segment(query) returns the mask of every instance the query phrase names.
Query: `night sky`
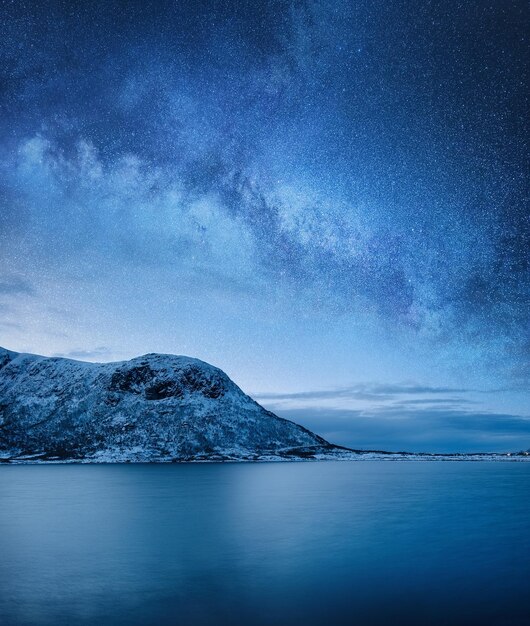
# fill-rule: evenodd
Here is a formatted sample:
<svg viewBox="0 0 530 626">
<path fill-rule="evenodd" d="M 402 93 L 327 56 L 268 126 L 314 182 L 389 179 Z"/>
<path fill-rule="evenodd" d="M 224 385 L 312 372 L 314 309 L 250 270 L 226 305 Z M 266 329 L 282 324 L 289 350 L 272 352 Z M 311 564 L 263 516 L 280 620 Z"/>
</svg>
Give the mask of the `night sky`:
<svg viewBox="0 0 530 626">
<path fill-rule="evenodd" d="M 0 51 L 0 345 L 10 349 L 98 361 L 120 360 L 150 351 L 191 355 L 219 366 L 265 406 L 311 428 L 335 442 L 356 447 L 437 451 L 516 450 L 530 448 L 530 214 L 528 204 L 528 4 L 522 1 L 342 1 L 38 2 L 1 2 Z"/>
</svg>

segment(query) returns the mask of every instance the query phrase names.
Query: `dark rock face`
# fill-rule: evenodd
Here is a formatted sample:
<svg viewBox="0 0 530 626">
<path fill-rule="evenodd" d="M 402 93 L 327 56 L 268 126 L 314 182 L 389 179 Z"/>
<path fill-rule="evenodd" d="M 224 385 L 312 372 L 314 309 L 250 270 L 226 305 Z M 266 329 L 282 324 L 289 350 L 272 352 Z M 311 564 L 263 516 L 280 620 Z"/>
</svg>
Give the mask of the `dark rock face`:
<svg viewBox="0 0 530 626">
<path fill-rule="evenodd" d="M 264 409 L 244 393 L 221 370 L 198 360 L 180 356 L 151 354 L 121 363 L 96 364 L 16 353 L 0 349 L 0 459 L 31 457 L 45 460 L 124 461 L 163 461 L 286 458 L 312 458 L 316 454 L 330 454 L 338 449 L 309 431 Z"/>
<path fill-rule="evenodd" d="M 141 393 L 147 382 L 151 381 L 155 374 L 147 364 L 142 366 L 136 366 L 129 369 L 123 368 L 119 369 L 112 375 L 109 387 L 109 391 L 119 391 L 133 393 Z"/>
<path fill-rule="evenodd" d="M 11 352 L 0 348 L 0 369 L 1 369 L 5 366 L 12 360 L 14 353 Z"/>
<path fill-rule="evenodd" d="M 108 388 L 110 392 L 117 391 L 138 394 L 143 394 L 147 400 L 158 400 L 173 397 L 181 398 L 187 392 L 192 393 L 197 392 L 208 398 L 217 399 L 226 391 L 227 386 L 221 375 L 210 376 L 199 366 L 191 364 L 187 365 L 176 373 L 168 374 L 167 370 L 155 370 L 147 361 L 132 367 L 124 366 L 115 371 L 111 378 L 110 384 Z"/>
</svg>

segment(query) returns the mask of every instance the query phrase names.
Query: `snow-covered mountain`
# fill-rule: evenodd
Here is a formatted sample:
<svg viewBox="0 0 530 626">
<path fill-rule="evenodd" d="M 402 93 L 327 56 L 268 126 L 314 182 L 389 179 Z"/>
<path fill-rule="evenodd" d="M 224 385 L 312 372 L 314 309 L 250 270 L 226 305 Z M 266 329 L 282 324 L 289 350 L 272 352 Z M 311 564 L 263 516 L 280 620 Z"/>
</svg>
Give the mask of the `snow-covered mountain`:
<svg viewBox="0 0 530 626">
<path fill-rule="evenodd" d="M 124 362 L 98 364 L 18 353 L 0 348 L 0 459 L 21 459 L 107 461 L 172 461 L 193 460 L 309 458 L 316 456 L 341 454 L 341 450 L 304 428 L 267 411 L 248 396 L 221 370 L 197 359 L 181 356 L 150 354 Z"/>
<path fill-rule="evenodd" d="M 182 461 L 322 459 L 404 461 L 442 460 L 447 461 L 530 461 L 529 453 L 507 454 L 418 454 L 360 450 L 354 451 L 333 445 L 308 430 L 266 410 L 248 396 L 221 370 L 199 360 L 182 356 L 150 354 L 124 362 L 99 364 L 13 352 L 0 348 L 0 462 L 161 462 Z"/>
</svg>

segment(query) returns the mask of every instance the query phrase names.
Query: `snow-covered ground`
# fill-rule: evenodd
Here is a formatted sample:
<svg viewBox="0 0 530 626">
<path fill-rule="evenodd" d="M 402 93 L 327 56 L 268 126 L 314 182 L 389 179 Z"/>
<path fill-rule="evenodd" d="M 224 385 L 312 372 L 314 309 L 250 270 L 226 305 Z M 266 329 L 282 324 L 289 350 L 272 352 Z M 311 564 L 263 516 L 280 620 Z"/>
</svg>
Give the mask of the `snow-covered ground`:
<svg viewBox="0 0 530 626">
<path fill-rule="evenodd" d="M 172 459 L 165 456 L 158 457 L 125 450 L 101 452 L 91 457 L 75 458 L 70 459 L 38 454 L 33 455 L 7 456 L 0 455 L 0 463 L 21 464 L 52 464 L 75 463 L 87 464 L 100 463 L 169 463 L 176 462 L 199 463 L 226 462 L 294 462 L 327 461 L 353 462 L 372 461 L 399 462 L 501 462 L 530 462 L 530 455 L 486 453 L 482 454 L 425 454 L 403 453 L 382 453 L 369 451 L 357 452 L 344 451 L 340 453 L 316 453 L 306 457 L 294 455 L 268 454 L 259 454 L 242 457 L 236 453 L 224 455 L 198 454 L 195 458 L 181 459 Z"/>
</svg>

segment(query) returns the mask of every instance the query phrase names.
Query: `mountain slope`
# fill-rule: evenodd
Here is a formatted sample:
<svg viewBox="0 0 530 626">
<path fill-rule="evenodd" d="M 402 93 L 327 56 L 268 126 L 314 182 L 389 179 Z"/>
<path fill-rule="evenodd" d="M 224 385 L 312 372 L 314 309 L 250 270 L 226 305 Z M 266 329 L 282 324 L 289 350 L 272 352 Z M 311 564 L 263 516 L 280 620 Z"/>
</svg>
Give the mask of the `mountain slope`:
<svg viewBox="0 0 530 626">
<path fill-rule="evenodd" d="M 266 410 L 245 394 L 220 370 L 202 361 L 182 356 L 150 354 L 125 362 L 97 364 L 13 352 L 0 348 L 0 456 L 3 460 L 20 459 L 99 461 L 162 461 L 290 458 L 339 454 L 341 449 L 305 429 Z"/>
</svg>

